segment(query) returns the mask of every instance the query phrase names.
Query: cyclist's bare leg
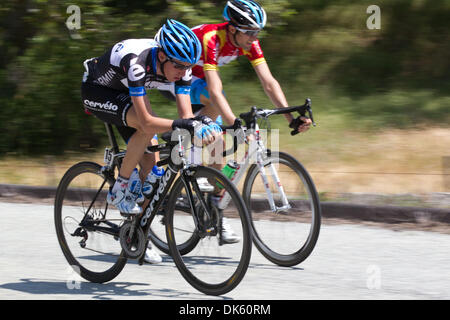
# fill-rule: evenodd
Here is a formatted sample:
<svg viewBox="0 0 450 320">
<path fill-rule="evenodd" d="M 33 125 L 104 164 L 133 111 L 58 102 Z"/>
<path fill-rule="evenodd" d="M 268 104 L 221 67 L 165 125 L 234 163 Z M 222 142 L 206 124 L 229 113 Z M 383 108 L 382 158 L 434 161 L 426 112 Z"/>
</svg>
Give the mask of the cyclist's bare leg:
<svg viewBox="0 0 450 320">
<path fill-rule="evenodd" d="M 159 161 L 160 161 L 159 152 L 157 153 L 150 153 L 152 154 L 144 153 L 144 154 L 140 162 L 139 163 L 141 169 L 140 172 L 140 177 L 143 182 L 144 180 L 150 172 L 154 165 Z M 158 141 L 155 139 L 151 139 L 151 142 L 147 145 L 157 145 Z"/>
<path fill-rule="evenodd" d="M 129 178 L 134 168 L 136 168 L 137 164 L 145 160 L 151 160 L 144 157 L 144 153 L 151 140 L 156 132 L 152 133 L 148 133 L 144 132 L 141 128 L 135 112 L 131 107 L 127 114 L 127 124 L 137 130 L 132 136 L 128 142 L 126 155 L 123 160 L 121 168 L 119 174 L 125 178 Z"/>
<path fill-rule="evenodd" d="M 140 172 L 140 176 L 141 182 L 144 182 L 147 176 L 150 172 L 154 165 L 160 160 L 159 153 L 158 151 L 158 153 L 154 153 L 150 154 L 144 153 L 143 157 L 139 163 L 141 169 Z M 146 198 L 145 199 L 141 206 L 144 209 L 147 205 L 150 200 Z M 150 145 L 157 145 L 158 143 L 157 139 L 152 139 Z"/>
<path fill-rule="evenodd" d="M 223 168 L 224 164 L 224 160 L 222 154 L 223 151 L 225 147 L 225 142 L 222 136 L 218 137 L 217 137 L 215 142 L 207 146 L 207 148 L 209 156 L 208 166 L 210 166 L 220 171 Z"/>
<path fill-rule="evenodd" d="M 142 159 L 147 146 L 151 138 L 148 134 L 142 133 L 144 132 L 137 130 L 132 136 L 129 141 L 127 145 L 127 149 L 126 154 L 123 160 L 121 168 L 119 174 L 124 178 L 129 178 L 133 170 Z"/>
<path fill-rule="evenodd" d="M 200 114 L 203 115 L 207 116 L 211 119 L 215 120 L 220 114 L 220 112 L 212 103 L 210 99 L 203 95 L 200 95 L 200 102 L 205 106 L 200 110 Z"/>
<path fill-rule="evenodd" d="M 216 156 L 216 149 L 223 150 L 224 146 L 224 141 L 221 136 L 218 140 L 216 137 L 216 141 L 212 144 L 208 146 L 208 150 L 210 155 L 210 159 L 213 159 L 212 163 L 209 163 L 210 166 L 218 170 L 222 169 L 224 165 L 223 162 L 223 158 L 220 154 Z M 214 107 L 210 99 L 203 95 L 200 95 L 200 101 L 204 106 L 200 111 L 200 115 L 204 115 L 209 117 L 211 119 L 215 120 L 220 114 L 219 109 Z M 222 148 L 217 148 L 217 143 L 222 143 Z"/>
<path fill-rule="evenodd" d="M 221 135 L 220 139 L 216 139 L 214 143 L 208 146 L 208 152 L 210 156 L 210 160 L 208 165 L 220 171 L 224 166 L 224 160 L 222 155 L 222 151 L 225 150 L 225 141 Z M 201 109 L 200 114 L 207 116 L 215 121 L 220 114 L 218 109 L 211 103 L 210 99 L 206 98 L 204 95 L 200 95 L 200 101 L 205 107 Z M 235 243 L 240 241 L 240 239 L 234 232 L 230 226 L 226 222 L 225 224 L 225 217 L 222 221 L 222 238 L 221 238 L 224 243 Z M 224 193 L 226 189 L 220 189 L 214 181 L 210 181 L 208 182 L 214 186 L 213 196 L 214 195 L 211 199 L 213 201 L 219 201 L 221 197 Z M 213 160 L 211 164 L 211 159 Z"/>
</svg>

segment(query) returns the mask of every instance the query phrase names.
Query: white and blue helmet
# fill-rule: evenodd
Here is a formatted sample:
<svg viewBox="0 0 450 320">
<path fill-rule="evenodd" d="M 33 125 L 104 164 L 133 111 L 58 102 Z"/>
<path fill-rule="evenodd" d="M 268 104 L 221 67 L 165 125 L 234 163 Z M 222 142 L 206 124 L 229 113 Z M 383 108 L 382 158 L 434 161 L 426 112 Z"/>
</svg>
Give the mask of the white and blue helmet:
<svg viewBox="0 0 450 320">
<path fill-rule="evenodd" d="M 252 0 L 229 0 L 224 9 L 223 16 L 225 20 L 238 27 L 244 27 L 254 29 L 263 29 L 266 23 L 267 17 L 265 11 L 259 4 Z"/>
<path fill-rule="evenodd" d="M 200 58 L 202 49 L 200 41 L 194 33 L 185 25 L 173 19 L 168 19 L 164 25 L 160 28 L 155 37 L 155 40 L 165 53 L 171 58 L 191 64 L 196 64 Z"/>
</svg>

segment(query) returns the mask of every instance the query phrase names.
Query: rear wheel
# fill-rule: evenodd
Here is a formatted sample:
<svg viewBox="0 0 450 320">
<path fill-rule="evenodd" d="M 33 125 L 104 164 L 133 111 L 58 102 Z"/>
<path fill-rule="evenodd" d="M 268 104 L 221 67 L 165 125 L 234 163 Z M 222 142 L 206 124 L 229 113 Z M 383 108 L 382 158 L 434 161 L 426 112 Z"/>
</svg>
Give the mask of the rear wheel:
<svg viewBox="0 0 450 320">
<path fill-rule="evenodd" d="M 108 207 L 106 196 L 110 186 L 107 179 L 101 172 L 101 166 L 92 162 L 82 162 L 73 166 L 65 173 L 57 189 L 54 210 L 55 227 L 59 243 L 65 257 L 74 270 L 87 280 L 92 282 L 101 283 L 114 279 L 123 269 L 127 261 L 119 240 L 119 231 L 124 219 L 115 208 Z"/>
</svg>

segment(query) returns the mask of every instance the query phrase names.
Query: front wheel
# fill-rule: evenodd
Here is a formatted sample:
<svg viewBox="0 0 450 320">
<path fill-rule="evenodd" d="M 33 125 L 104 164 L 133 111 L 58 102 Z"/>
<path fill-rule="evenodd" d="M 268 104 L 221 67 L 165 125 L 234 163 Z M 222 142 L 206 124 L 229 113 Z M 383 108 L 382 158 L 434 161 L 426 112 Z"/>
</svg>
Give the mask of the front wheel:
<svg viewBox="0 0 450 320">
<path fill-rule="evenodd" d="M 169 248 L 175 263 L 181 274 L 194 288 L 208 295 L 221 295 L 227 293 L 238 285 L 245 275 L 250 261 L 252 242 L 248 213 L 241 196 L 234 185 L 219 171 L 212 168 L 200 166 L 188 169 L 192 171 L 185 176 L 179 177 L 172 187 L 166 213 L 166 231 Z M 209 193 L 202 192 L 195 185 L 198 178 L 206 178 L 212 188 L 222 187 L 222 198 Z M 198 242 L 188 253 L 180 252 L 181 245 L 194 237 Z M 178 198 L 189 199 L 190 213 L 176 207 Z M 229 196 L 229 202 L 223 201 Z"/>
<path fill-rule="evenodd" d="M 263 159 L 261 166 L 254 164 L 250 167 L 245 180 L 243 190 L 243 197 L 249 211 L 252 222 L 254 244 L 263 255 L 270 261 L 281 266 L 294 266 L 305 260 L 312 252 L 318 239 L 321 222 L 321 209 L 318 195 L 313 182 L 305 168 L 293 157 L 285 153 L 273 153 Z"/>
</svg>

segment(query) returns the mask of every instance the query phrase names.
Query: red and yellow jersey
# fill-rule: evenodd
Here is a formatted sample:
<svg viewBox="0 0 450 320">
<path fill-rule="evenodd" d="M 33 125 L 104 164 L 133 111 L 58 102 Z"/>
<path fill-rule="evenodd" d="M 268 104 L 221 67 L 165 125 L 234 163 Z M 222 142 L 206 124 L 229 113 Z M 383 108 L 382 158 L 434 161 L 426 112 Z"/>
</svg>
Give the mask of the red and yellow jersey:
<svg viewBox="0 0 450 320">
<path fill-rule="evenodd" d="M 196 65 L 192 70 L 193 75 L 199 78 L 204 78 L 204 71 L 209 70 L 218 70 L 218 67 L 227 64 L 242 55 L 247 56 L 253 66 L 263 63 L 265 60 L 259 41 L 255 40 L 252 45 L 250 50 L 246 51 L 241 48 L 235 47 L 228 38 L 227 31 L 228 22 L 217 24 L 204 24 L 193 28 L 192 30 L 198 37 L 202 45 L 202 54 L 200 59 Z"/>
</svg>

